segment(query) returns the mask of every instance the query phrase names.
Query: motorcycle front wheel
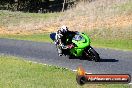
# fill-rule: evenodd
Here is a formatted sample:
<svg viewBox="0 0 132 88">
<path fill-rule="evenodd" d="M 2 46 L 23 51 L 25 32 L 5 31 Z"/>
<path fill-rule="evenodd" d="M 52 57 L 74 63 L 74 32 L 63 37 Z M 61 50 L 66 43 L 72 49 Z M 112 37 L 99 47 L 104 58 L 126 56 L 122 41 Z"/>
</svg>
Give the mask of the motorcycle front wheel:
<svg viewBox="0 0 132 88">
<path fill-rule="evenodd" d="M 90 46 L 86 49 L 85 53 L 86 57 L 88 57 L 90 59 L 96 61 L 94 62 L 99 62 L 100 61 L 100 57 L 98 53 Z"/>
</svg>

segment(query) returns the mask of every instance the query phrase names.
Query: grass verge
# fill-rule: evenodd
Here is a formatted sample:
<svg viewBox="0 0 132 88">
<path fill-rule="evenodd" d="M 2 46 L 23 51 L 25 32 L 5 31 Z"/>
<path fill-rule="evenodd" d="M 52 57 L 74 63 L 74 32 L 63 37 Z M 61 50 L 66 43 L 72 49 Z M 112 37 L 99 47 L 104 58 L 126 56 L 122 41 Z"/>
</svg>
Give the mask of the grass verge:
<svg viewBox="0 0 132 88">
<path fill-rule="evenodd" d="M 11 39 L 24 40 L 34 41 L 39 42 L 52 42 L 51 38 L 50 40 L 49 34 L 45 33 L 47 34 L 37 34 L 23 35 L 0 35 L 0 38 L 6 38 Z"/>
<path fill-rule="evenodd" d="M 120 40 L 122 39 L 117 40 L 119 39 L 107 39 L 97 38 L 99 39 L 95 38 L 97 39 L 92 38 L 91 41 L 91 45 L 95 47 L 110 48 L 115 49 L 128 50 L 132 50 L 132 40 L 128 40 L 126 39 L 127 40 L 124 39 Z M 6 38 L 10 39 L 25 40 L 33 41 L 42 42 L 52 42 L 52 41 L 49 36 L 50 35 L 46 33 L 44 34 L 38 34 L 24 35 L 0 35 L 0 38 Z"/>
<path fill-rule="evenodd" d="M 120 40 L 116 39 L 112 39 L 114 40 L 110 39 L 106 40 L 108 39 L 103 39 L 99 38 L 101 39 L 95 39 L 91 40 L 92 43 L 90 44 L 96 47 L 109 48 L 120 50 L 132 50 L 132 40 L 128 40 L 122 39 L 123 40 L 119 39 Z"/>
<path fill-rule="evenodd" d="M 76 82 L 75 77 L 76 79 L 76 74 L 73 72 L 67 69 L 54 66 L 50 66 L 36 63 L 26 61 L 21 58 L 12 56 L 0 55 L 0 88 L 129 88 L 130 86 L 131 85 L 123 84 L 108 84 L 110 85 L 102 84 L 90 84 L 82 86 L 79 86 Z"/>
</svg>

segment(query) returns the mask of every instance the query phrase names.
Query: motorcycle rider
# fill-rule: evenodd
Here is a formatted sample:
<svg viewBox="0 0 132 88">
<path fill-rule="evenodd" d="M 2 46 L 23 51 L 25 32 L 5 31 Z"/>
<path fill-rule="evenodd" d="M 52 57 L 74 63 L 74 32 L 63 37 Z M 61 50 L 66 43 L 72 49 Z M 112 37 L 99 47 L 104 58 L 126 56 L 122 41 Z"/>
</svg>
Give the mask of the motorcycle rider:
<svg viewBox="0 0 132 88">
<path fill-rule="evenodd" d="M 56 33 L 55 39 L 56 39 L 55 43 L 57 46 L 57 48 L 59 56 L 62 56 L 63 52 L 62 53 L 62 49 L 65 49 L 67 45 L 72 43 L 72 39 L 74 35 L 75 33 L 76 35 L 76 32 L 70 31 L 69 30 L 67 26 L 63 25 Z M 68 43 L 67 40 L 67 39 L 69 39 Z"/>
</svg>

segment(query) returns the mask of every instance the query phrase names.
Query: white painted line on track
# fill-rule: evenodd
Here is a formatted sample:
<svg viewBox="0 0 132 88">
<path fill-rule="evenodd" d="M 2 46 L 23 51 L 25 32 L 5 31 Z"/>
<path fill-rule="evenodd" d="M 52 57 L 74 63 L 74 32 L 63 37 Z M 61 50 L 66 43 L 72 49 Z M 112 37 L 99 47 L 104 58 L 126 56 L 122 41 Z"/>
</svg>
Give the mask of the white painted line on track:
<svg viewBox="0 0 132 88">
<path fill-rule="evenodd" d="M 91 74 L 93 73 L 84 72 L 87 74 Z M 71 70 L 75 72 L 78 70 Z"/>
</svg>

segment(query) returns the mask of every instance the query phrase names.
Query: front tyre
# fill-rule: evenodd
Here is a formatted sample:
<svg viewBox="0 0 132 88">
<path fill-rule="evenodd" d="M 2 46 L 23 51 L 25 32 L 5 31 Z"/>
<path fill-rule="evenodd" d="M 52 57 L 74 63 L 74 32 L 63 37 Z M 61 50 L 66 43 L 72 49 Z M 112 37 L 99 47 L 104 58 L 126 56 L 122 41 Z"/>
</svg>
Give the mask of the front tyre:
<svg viewBox="0 0 132 88">
<path fill-rule="evenodd" d="M 100 61 L 100 57 L 98 53 L 90 46 L 89 47 L 87 50 L 88 57 L 92 60 L 96 61 L 94 62 L 99 62 Z"/>
<path fill-rule="evenodd" d="M 99 62 L 100 61 L 100 57 L 98 53 L 90 46 L 89 50 L 92 57 L 95 61 L 95 62 Z"/>
</svg>

